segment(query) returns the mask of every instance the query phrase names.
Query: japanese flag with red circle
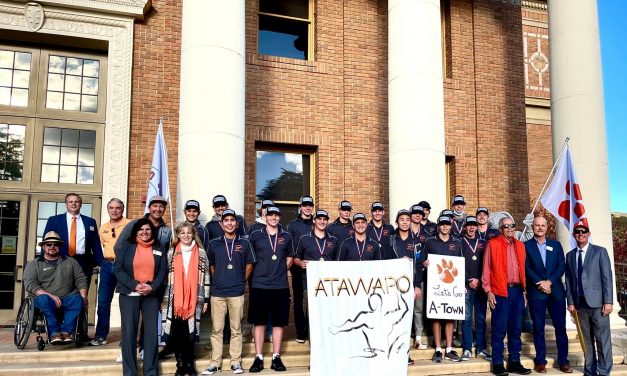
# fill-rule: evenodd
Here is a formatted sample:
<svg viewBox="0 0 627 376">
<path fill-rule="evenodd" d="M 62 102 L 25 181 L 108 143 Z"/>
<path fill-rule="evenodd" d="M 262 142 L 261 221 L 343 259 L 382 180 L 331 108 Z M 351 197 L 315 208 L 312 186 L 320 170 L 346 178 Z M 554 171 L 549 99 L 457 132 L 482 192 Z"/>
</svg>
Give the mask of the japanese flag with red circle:
<svg viewBox="0 0 627 376">
<path fill-rule="evenodd" d="M 567 144 L 566 150 L 561 160 L 550 185 L 543 195 L 540 200 L 543 206 L 561 222 L 569 230 L 571 247 L 575 247 L 576 243 L 572 235 L 573 228 L 580 221 L 588 225 L 586 214 L 581 191 L 572 161 L 570 151 Z"/>
</svg>

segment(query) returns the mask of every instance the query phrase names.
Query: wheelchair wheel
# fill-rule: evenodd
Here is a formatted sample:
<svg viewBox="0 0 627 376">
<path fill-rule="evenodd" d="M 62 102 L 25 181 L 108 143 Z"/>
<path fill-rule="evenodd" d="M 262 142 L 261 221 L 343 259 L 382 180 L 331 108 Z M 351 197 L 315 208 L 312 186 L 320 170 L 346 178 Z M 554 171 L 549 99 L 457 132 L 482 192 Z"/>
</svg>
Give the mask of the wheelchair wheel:
<svg viewBox="0 0 627 376">
<path fill-rule="evenodd" d="M 24 349 L 29 339 L 35 317 L 35 313 L 34 300 L 31 298 L 25 298 L 22 302 L 18 311 L 14 331 L 14 343 L 20 350 Z"/>
<path fill-rule="evenodd" d="M 88 332 L 88 327 L 87 316 L 85 312 L 82 310 L 77 319 L 76 326 L 74 334 L 74 342 L 76 347 L 79 348 L 83 346 Z"/>
<path fill-rule="evenodd" d="M 39 335 L 37 342 L 37 347 L 39 351 L 43 351 L 45 348 L 46 343 L 44 339 L 40 336 Z"/>
</svg>

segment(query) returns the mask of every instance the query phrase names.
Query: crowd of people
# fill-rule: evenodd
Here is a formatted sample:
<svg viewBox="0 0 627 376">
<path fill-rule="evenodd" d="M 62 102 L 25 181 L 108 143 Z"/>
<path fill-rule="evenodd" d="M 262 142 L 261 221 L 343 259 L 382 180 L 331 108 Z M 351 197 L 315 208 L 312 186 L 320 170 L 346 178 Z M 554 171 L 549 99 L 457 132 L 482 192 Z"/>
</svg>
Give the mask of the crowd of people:
<svg viewBox="0 0 627 376">
<path fill-rule="evenodd" d="M 307 264 L 311 261 L 371 261 L 400 258 L 411 259 L 414 265 L 414 285 L 413 336 L 415 349 L 427 350 L 426 329 L 432 331 L 434 348 L 433 362 L 470 360 L 474 356 L 492 362 L 492 372 L 497 376 L 532 373 L 520 363 L 523 314 L 528 307 L 532 322 L 535 350 L 534 371 L 546 374 L 545 318 L 548 311 L 555 329 L 558 354 L 557 365 L 560 371 L 571 374 L 566 329 L 566 310 L 577 316 L 585 345 L 585 374 L 609 375 L 612 365 L 609 318 L 613 305 L 612 271 L 607 250 L 589 243 L 590 230 L 585 220 L 576 224 L 573 233 L 578 245 L 565 256 L 560 243 L 546 237 L 547 221 L 542 215 L 533 219 L 533 238 L 523 243 L 515 237 L 516 224 L 511 216 L 501 218 L 496 229 L 489 226 L 489 208 L 482 207 L 468 215 L 464 196 L 454 196 L 450 210 L 441 211 L 434 222 L 429 220 L 431 206 L 425 200 L 395 214 L 395 227 L 384 221 L 385 211 L 382 202 L 371 203 L 370 219 L 363 213 L 353 213 L 350 201 L 341 201 L 338 216 L 332 223 L 328 211 L 315 208 L 313 197 L 301 196 L 296 218 L 281 226 L 282 211 L 270 200 L 262 200 L 256 221 L 249 227 L 243 217 L 230 209 L 225 195 L 212 198 L 214 217 L 204 226 L 199 222 L 200 203 L 189 199 L 183 207 L 186 220 L 172 229 L 162 220 L 168 201 L 159 195 L 149 198 L 147 215 L 134 220 L 124 219 L 124 203 L 115 197 L 107 203 L 108 220 L 98 230 L 95 220 L 79 213 L 83 199 L 73 192 L 65 196 L 67 213 L 48 218 L 40 257 L 28 263 L 24 276 L 25 290 L 35 298 L 35 304 L 47 317 L 51 344 L 72 343 L 76 319 L 87 306 L 87 292 L 93 270 L 99 270 L 96 336 L 88 344 L 96 346 L 107 344 L 114 289 L 120 293 L 122 374 L 137 375 L 137 331 L 145 375 L 158 375 L 158 361 L 172 353 L 176 358 L 176 376 L 196 375 L 194 347 L 199 338 L 201 316 L 209 310 L 212 321 L 210 366 L 201 373 L 207 376 L 221 371 L 224 331 L 230 331 L 229 351 L 232 373 L 242 374 L 242 330 L 245 290 L 249 287 L 247 321 L 252 324 L 256 355 L 249 372 L 264 370 L 263 342 L 269 337 L 272 343 L 271 370 L 286 371 L 280 355 L 284 329 L 288 324 L 291 305 L 293 309 L 297 343 L 308 340 L 308 321 L 305 309 Z M 424 317 L 425 289 L 429 283 L 426 277 L 430 254 L 457 256 L 465 258 L 465 320 L 458 322 Z M 486 315 L 488 306 L 492 312 L 490 341 L 493 354 L 488 353 Z M 64 307 L 63 322 L 57 323 L 56 309 Z M 507 368 L 503 357 L 505 336 L 508 348 Z M 166 346 L 158 353 L 160 341 Z M 453 348 L 461 347 L 461 355 Z"/>
</svg>

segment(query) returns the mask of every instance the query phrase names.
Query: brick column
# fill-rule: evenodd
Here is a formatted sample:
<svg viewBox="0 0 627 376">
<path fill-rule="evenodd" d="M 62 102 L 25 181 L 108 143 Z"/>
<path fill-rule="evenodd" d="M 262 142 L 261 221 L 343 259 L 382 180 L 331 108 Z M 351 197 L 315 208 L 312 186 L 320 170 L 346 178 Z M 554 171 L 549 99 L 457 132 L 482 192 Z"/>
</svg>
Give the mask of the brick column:
<svg viewBox="0 0 627 376">
<path fill-rule="evenodd" d="M 388 57 L 389 71 L 388 80 L 389 102 L 389 150 L 390 216 L 393 220 L 398 209 L 405 208 L 423 199 L 430 202 L 433 213 L 437 213 L 446 206 L 445 148 L 444 133 L 444 104 L 442 62 L 442 48 L 440 0 L 388 0 L 388 40 L 389 48 Z"/>
<path fill-rule="evenodd" d="M 565 138 L 570 137 L 571 152 L 580 184 L 586 212 L 592 235 L 591 242 L 607 248 L 613 263 L 613 246 L 611 230 L 611 216 L 609 194 L 608 166 L 601 61 L 597 4 L 597 0 L 582 0 L 575 4 L 568 0 L 550 0 L 549 5 L 549 28 L 551 79 L 551 104 L 553 151 L 559 153 Z M 618 316 L 619 306 L 614 288 L 614 311 L 611 318 L 613 324 L 624 324 L 624 320 Z M 568 245 L 569 234 L 560 226 L 559 238 L 563 244 Z"/>
<path fill-rule="evenodd" d="M 226 195 L 231 207 L 239 213 L 244 213 L 245 107 L 245 0 L 184 0 L 182 21 L 179 146 L 177 184 L 179 209 L 176 216 L 180 221 L 183 217 L 182 207 L 187 199 L 195 199 L 200 202 L 204 221 L 211 217 L 211 198 L 217 194 Z"/>
</svg>

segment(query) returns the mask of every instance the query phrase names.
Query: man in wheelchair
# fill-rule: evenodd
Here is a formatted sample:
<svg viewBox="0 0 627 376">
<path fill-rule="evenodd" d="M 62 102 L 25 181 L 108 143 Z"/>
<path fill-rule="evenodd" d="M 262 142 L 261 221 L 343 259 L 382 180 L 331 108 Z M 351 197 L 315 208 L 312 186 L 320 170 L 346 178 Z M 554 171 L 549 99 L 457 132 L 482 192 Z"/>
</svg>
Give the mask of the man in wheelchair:
<svg viewBox="0 0 627 376">
<path fill-rule="evenodd" d="M 24 286 L 27 292 L 34 297 L 35 307 L 45 315 L 50 343 L 55 345 L 71 343 L 77 319 L 83 308 L 87 310 L 87 279 L 79 264 L 74 258 L 61 255 L 59 249 L 63 242 L 56 232 L 50 231 L 44 235 L 43 239 L 39 244 L 42 248 L 41 256 L 29 262 L 24 270 Z M 61 323 L 57 318 L 59 308 L 63 308 L 63 315 Z"/>
</svg>

